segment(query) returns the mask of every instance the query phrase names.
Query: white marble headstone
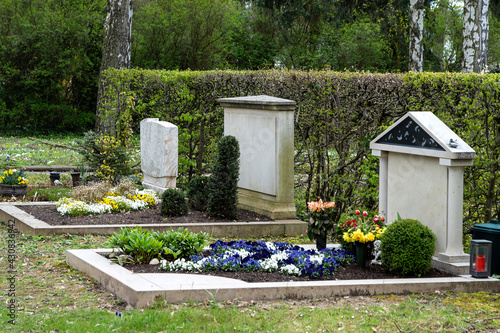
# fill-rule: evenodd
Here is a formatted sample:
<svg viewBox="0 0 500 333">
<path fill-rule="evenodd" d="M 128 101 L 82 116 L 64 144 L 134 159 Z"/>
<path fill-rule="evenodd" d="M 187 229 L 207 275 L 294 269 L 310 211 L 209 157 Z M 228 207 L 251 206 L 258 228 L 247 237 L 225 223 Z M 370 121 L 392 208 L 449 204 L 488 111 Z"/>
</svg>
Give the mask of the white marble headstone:
<svg viewBox="0 0 500 333">
<path fill-rule="evenodd" d="M 141 147 L 141 166 L 144 178 L 143 185 L 147 188 L 153 189 L 159 192 L 163 192 L 168 188 L 176 188 L 176 179 L 178 171 L 178 127 L 168 122 L 161 121 L 157 118 L 148 118 L 141 121 L 140 125 Z"/>
</svg>

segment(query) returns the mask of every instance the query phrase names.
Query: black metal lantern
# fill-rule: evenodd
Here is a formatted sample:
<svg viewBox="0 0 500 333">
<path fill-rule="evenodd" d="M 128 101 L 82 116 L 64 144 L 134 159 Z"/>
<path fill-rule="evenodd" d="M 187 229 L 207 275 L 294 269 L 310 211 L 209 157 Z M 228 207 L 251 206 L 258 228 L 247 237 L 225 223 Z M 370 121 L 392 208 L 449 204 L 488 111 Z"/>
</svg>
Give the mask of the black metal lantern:
<svg viewBox="0 0 500 333">
<path fill-rule="evenodd" d="M 470 273 L 472 277 L 476 277 L 480 278 L 485 277 L 489 277 L 491 274 L 491 264 L 492 246 L 492 242 L 488 240 L 476 239 L 471 240 L 470 261 Z"/>
</svg>

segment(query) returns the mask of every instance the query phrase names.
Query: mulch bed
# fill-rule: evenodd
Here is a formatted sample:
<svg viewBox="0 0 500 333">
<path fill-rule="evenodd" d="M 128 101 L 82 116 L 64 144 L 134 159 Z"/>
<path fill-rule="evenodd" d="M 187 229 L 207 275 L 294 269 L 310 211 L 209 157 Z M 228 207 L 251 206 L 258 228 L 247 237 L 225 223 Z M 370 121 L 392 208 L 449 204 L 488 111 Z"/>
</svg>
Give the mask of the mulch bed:
<svg viewBox="0 0 500 333">
<path fill-rule="evenodd" d="M 167 217 L 160 214 L 160 204 L 155 207 L 141 210 L 118 213 L 118 214 L 109 213 L 96 215 L 90 215 L 78 217 L 72 217 L 58 213 L 55 205 L 40 206 L 38 205 L 22 205 L 17 207 L 38 219 L 43 221 L 53 226 L 68 225 L 99 225 L 132 224 L 161 224 L 184 223 L 223 223 L 248 222 L 271 221 L 269 217 L 246 210 L 239 209 L 236 220 L 208 217 L 204 212 L 196 211 L 190 211 L 186 216 L 172 217 Z"/>
<path fill-rule="evenodd" d="M 285 275 L 278 272 L 246 272 L 242 271 L 232 272 L 228 272 L 219 270 L 206 272 L 190 272 L 186 271 L 170 272 L 159 269 L 159 265 L 150 265 L 146 264 L 140 265 L 124 265 L 124 267 L 135 273 L 176 273 L 209 275 L 229 278 L 238 279 L 248 282 L 277 282 L 302 281 L 346 280 L 371 279 L 417 278 L 454 277 L 454 275 L 441 271 L 432 268 L 425 276 L 403 276 L 395 272 L 391 272 L 385 267 L 368 263 L 365 268 L 358 267 L 355 262 L 350 265 L 345 267 L 340 267 L 338 271 L 333 275 L 323 276 L 319 278 L 311 279 L 303 277 Z"/>
</svg>

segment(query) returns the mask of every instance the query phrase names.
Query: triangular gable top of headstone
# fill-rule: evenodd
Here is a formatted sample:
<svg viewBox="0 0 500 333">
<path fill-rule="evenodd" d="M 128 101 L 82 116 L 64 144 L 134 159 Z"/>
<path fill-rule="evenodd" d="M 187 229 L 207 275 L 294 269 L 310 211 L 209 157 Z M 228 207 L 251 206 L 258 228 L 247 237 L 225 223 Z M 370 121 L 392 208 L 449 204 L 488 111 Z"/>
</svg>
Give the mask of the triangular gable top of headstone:
<svg viewBox="0 0 500 333">
<path fill-rule="evenodd" d="M 409 112 L 369 143 L 372 150 L 386 151 L 450 159 L 474 159 L 475 155 L 475 151 L 445 124 L 431 112 Z"/>
</svg>

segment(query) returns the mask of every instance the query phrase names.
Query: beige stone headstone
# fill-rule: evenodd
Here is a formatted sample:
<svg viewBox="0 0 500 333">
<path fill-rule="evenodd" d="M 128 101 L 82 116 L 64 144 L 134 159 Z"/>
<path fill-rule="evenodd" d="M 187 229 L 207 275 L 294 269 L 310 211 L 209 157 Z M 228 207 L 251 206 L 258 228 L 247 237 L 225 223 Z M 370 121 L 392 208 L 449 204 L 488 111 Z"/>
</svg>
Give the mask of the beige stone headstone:
<svg viewBox="0 0 500 333">
<path fill-rule="evenodd" d="M 379 209 L 389 222 L 395 221 L 397 217 L 417 219 L 432 230 L 437 236 L 434 266 L 455 273 L 467 274 L 469 258 L 464 252 L 462 243 L 463 205 L 463 168 L 472 164 L 476 152 L 431 112 L 409 112 L 371 142 L 370 146 L 373 154 L 380 158 L 379 198 Z"/>
<path fill-rule="evenodd" d="M 224 134 L 235 136 L 240 146 L 240 166 L 239 191 L 238 198 L 240 207 L 266 215 L 274 219 L 296 219 L 296 212 L 294 202 L 293 184 L 294 180 L 294 139 L 293 116 L 295 105 L 294 101 L 262 95 L 233 98 L 225 98 L 217 100 L 224 108 Z"/>
</svg>

